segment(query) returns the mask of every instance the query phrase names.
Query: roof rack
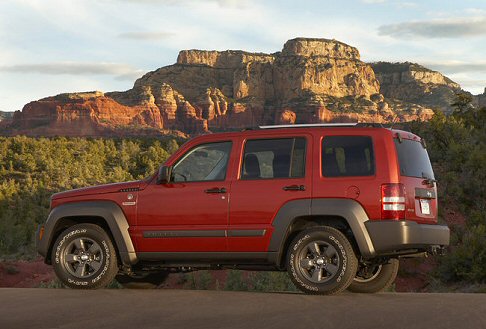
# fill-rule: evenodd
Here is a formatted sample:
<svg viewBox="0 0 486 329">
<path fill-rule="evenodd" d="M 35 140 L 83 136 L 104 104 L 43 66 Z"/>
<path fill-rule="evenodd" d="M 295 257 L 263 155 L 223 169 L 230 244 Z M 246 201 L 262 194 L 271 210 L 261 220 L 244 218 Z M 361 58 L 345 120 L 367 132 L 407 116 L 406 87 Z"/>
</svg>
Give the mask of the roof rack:
<svg viewBox="0 0 486 329">
<path fill-rule="evenodd" d="M 259 129 L 270 129 L 289 128 L 293 128 L 314 127 L 354 127 L 360 124 L 356 122 L 354 123 L 327 123 L 305 124 L 296 124 L 274 125 L 268 125 L 258 126 Z"/>
</svg>

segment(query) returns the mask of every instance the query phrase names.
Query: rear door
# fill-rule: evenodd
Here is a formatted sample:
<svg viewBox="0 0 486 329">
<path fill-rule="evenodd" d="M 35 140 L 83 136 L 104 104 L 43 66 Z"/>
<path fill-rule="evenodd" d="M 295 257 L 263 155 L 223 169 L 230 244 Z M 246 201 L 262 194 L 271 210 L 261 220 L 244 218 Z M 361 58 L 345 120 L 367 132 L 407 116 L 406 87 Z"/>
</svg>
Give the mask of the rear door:
<svg viewBox="0 0 486 329">
<path fill-rule="evenodd" d="M 437 223 L 437 190 L 434 181 L 434 173 L 424 143 L 421 143 L 419 139 L 394 138 L 400 169 L 400 182 L 405 186 L 406 194 L 406 219 L 418 222 L 427 223 Z"/>
<path fill-rule="evenodd" d="M 311 197 L 311 165 L 312 144 L 311 136 L 306 134 L 296 134 L 283 137 L 277 137 L 265 136 L 248 138 L 241 141 L 242 151 L 237 179 L 231 184 L 232 191 L 230 205 L 230 224 L 228 232 L 228 250 L 235 252 L 259 252 L 266 251 L 273 231 L 272 220 L 281 207 L 289 201 Z"/>
<path fill-rule="evenodd" d="M 364 206 L 370 218 L 379 218 L 380 212 L 377 200 L 379 200 L 380 183 L 378 183 L 377 174 L 384 171 L 375 160 L 376 156 L 376 139 L 371 132 L 364 133 L 355 129 L 348 129 L 346 130 L 329 132 L 325 131 L 315 144 L 320 146 L 315 152 L 314 161 L 315 165 L 320 168 L 319 173 L 314 179 L 313 192 L 313 198 L 332 198 L 353 199 Z"/>
</svg>

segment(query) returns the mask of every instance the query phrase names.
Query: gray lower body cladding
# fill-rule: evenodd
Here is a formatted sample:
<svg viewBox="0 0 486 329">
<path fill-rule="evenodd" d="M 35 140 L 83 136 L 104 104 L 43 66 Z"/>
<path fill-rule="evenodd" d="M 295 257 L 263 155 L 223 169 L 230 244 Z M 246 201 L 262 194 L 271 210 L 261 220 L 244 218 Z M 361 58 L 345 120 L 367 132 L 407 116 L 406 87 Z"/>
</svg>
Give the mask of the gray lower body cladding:
<svg viewBox="0 0 486 329">
<path fill-rule="evenodd" d="M 449 245 L 450 235 L 450 231 L 448 227 L 444 225 L 437 225 L 419 224 L 413 221 L 399 220 L 370 220 L 364 223 L 372 241 L 377 255 L 384 254 L 391 254 L 409 249 L 417 249 L 421 251 L 428 251 L 435 247 L 443 247 Z"/>
<path fill-rule="evenodd" d="M 129 226 L 123 212 L 116 203 L 109 201 L 81 201 L 83 202 L 68 203 L 58 206 L 51 211 L 48 218 L 44 224 L 44 234 L 42 240 L 38 240 L 40 227 L 39 226 L 36 238 L 36 245 L 38 253 L 45 258 L 46 263 L 49 263 L 50 259 L 49 251 L 55 239 L 55 234 L 58 229 L 59 222 L 64 219 L 90 217 L 97 217 L 103 220 L 109 228 L 114 239 L 114 243 L 118 251 L 121 262 L 125 265 L 135 264 L 137 261 L 135 250 L 128 231 Z"/>
</svg>

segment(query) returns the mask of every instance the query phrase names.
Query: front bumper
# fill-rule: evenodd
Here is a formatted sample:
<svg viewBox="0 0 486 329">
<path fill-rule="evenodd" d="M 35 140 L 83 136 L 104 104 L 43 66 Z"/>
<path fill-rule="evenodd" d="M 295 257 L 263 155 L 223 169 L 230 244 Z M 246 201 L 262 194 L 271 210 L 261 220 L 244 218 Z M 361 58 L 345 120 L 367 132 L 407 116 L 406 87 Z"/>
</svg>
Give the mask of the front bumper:
<svg viewBox="0 0 486 329">
<path fill-rule="evenodd" d="M 450 237 L 450 229 L 445 225 L 439 225 L 419 224 L 415 222 L 403 220 L 399 221 L 391 220 L 368 220 L 365 224 L 373 244 L 375 251 L 377 255 L 390 254 L 399 254 L 414 250 L 431 252 L 449 245 Z"/>
</svg>

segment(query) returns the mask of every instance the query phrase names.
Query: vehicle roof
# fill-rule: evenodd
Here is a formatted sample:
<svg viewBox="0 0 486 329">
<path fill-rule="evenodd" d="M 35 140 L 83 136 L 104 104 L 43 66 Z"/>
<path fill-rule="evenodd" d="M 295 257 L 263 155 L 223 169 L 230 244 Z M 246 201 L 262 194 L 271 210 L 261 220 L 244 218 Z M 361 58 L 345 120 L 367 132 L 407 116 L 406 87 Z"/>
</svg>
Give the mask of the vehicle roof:
<svg viewBox="0 0 486 329">
<path fill-rule="evenodd" d="M 269 135 L 274 136 L 279 134 L 286 135 L 300 133 L 320 134 L 324 131 L 342 134 L 353 132 L 353 134 L 360 133 L 367 133 L 381 131 L 385 133 L 391 133 L 396 137 L 400 136 L 401 138 L 421 141 L 420 137 L 410 132 L 397 129 L 382 127 L 376 125 L 370 126 L 365 125 L 361 126 L 345 126 L 341 125 L 333 126 L 305 125 L 296 125 L 295 127 L 288 125 L 284 125 L 282 126 L 262 126 L 266 128 L 255 127 L 239 130 L 241 131 L 222 132 L 212 133 L 204 135 L 198 137 L 198 139 L 207 139 L 209 140 L 213 138 L 220 139 L 227 137 L 228 138 L 257 135 L 260 136 Z"/>
</svg>

